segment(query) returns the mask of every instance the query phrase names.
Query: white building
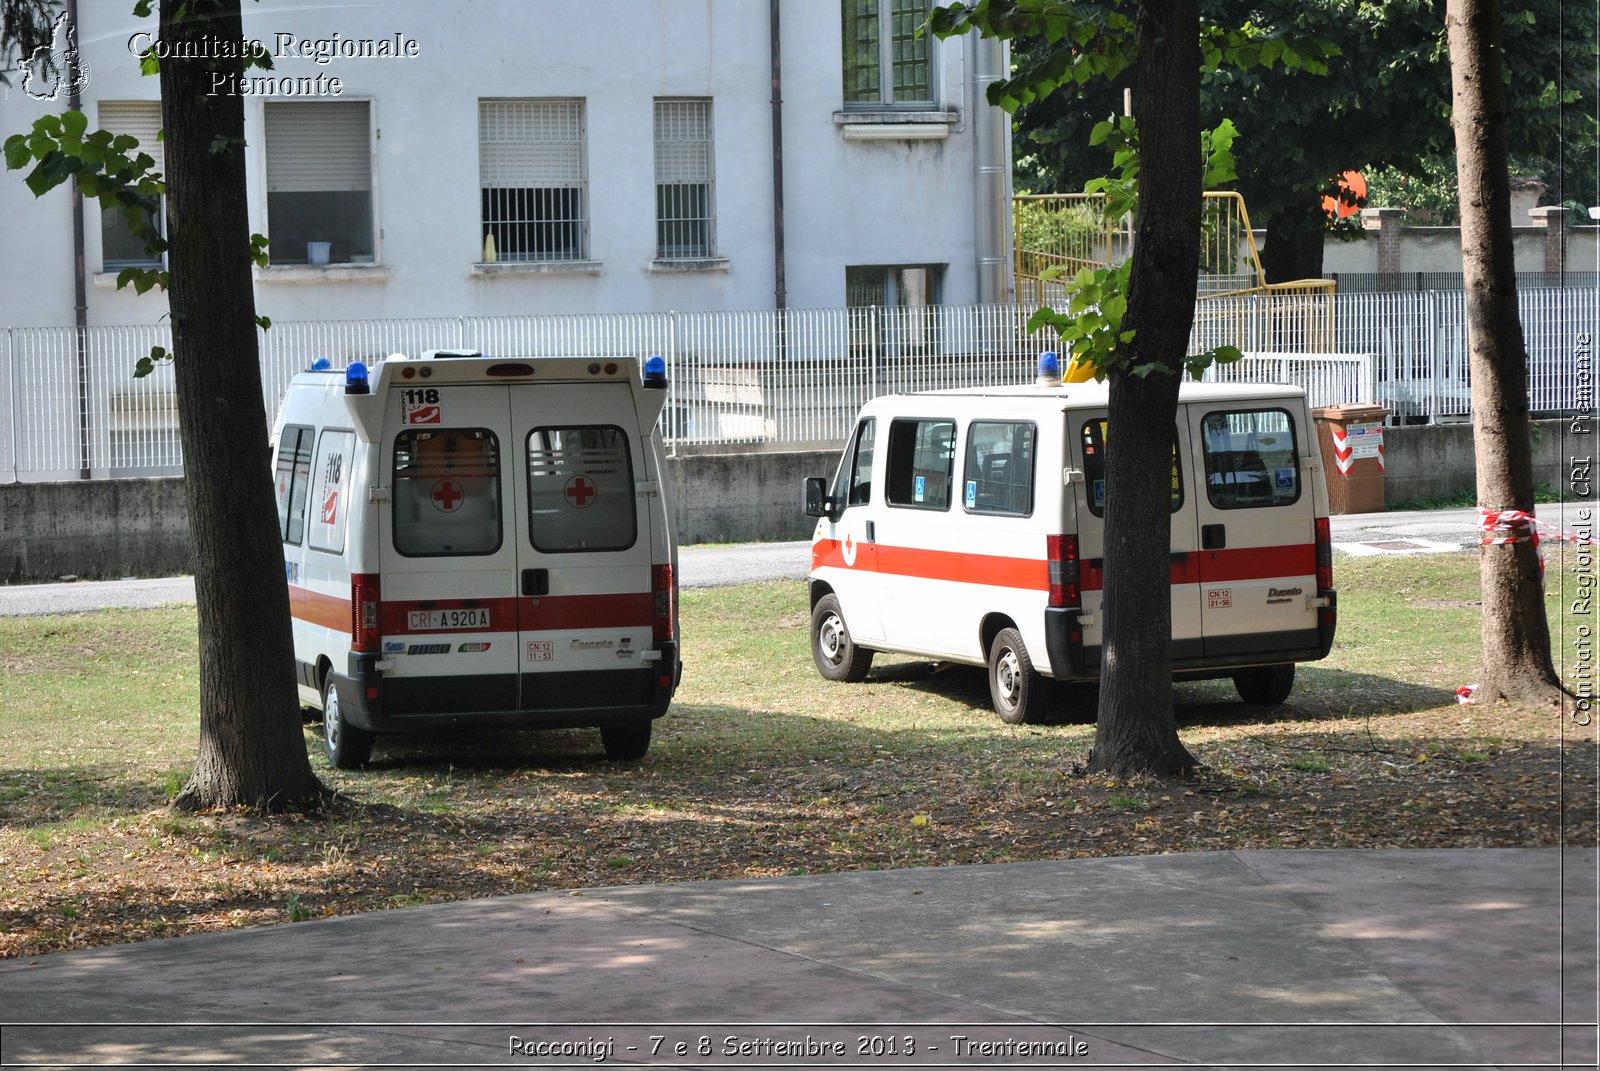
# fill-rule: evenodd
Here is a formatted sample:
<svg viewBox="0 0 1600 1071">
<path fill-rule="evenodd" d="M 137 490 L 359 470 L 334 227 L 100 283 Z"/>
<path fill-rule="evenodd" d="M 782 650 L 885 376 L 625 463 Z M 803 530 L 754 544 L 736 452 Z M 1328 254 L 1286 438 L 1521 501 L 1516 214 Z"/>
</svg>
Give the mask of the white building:
<svg viewBox="0 0 1600 1071">
<path fill-rule="evenodd" d="M 465 0 L 447 5 L 415 0 L 357 3 L 245 3 L 245 35 L 272 54 L 273 68 L 218 91 L 245 93 L 251 229 L 271 236 L 272 267 L 256 270 L 257 311 L 279 321 L 935 303 L 967 304 L 1006 301 L 1009 242 L 1009 121 L 981 100 L 984 81 L 1004 69 L 1004 47 L 972 36 L 943 42 L 913 33 L 927 14 L 928 0 Z M 0 327 L 74 324 L 76 252 L 71 197 L 64 187 L 35 200 L 16 171 L 0 177 Z M 132 0 L 76 0 L 74 28 L 82 69 L 81 106 L 93 127 L 137 134 L 159 159 L 157 79 L 140 75 L 137 52 L 157 42 L 156 18 L 136 19 Z M 81 253 L 88 325 L 157 323 L 167 312 L 165 295 L 115 289 L 116 271 L 144 257 L 120 223 L 86 204 Z M 67 92 L 39 77 L 24 88 L 16 74 L 0 100 L 0 139 L 66 107 Z"/>
</svg>

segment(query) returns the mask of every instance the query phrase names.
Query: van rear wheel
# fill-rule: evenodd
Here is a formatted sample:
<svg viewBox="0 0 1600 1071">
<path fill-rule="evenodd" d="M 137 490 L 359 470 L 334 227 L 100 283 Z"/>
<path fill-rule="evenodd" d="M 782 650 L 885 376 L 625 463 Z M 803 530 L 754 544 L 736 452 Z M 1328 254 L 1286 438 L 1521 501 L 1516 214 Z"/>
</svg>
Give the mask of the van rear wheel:
<svg viewBox="0 0 1600 1071">
<path fill-rule="evenodd" d="M 648 750 L 652 735 L 652 721 L 646 720 L 601 726 L 602 742 L 607 758 L 619 761 L 636 761 L 643 758 Z"/>
<path fill-rule="evenodd" d="M 333 677 L 330 673 L 323 686 L 323 733 L 325 753 L 331 765 L 340 769 L 354 769 L 364 766 L 370 759 L 375 734 L 349 723 L 343 715 Z"/>
<path fill-rule="evenodd" d="M 812 614 L 811 627 L 812 650 L 815 664 L 823 677 L 830 680 L 848 682 L 858 682 L 864 679 L 870 668 L 874 652 L 858 647 L 852 640 L 836 596 L 829 594 L 819 600 Z"/>
<path fill-rule="evenodd" d="M 1049 682 L 1035 671 L 1019 632 L 1013 628 L 1006 628 L 998 634 L 991 645 L 988 659 L 990 687 L 993 707 L 1002 721 L 1008 724 L 1035 724 L 1046 720 L 1049 713 Z"/>
<path fill-rule="evenodd" d="M 1275 705 L 1283 703 L 1292 691 L 1295 675 L 1295 664 L 1288 664 L 1254 667 L 1240 670 L 1234 674 L 1233 679 L 1237 691 L 1244 703 L 1260 705 Z"/>
</svg>

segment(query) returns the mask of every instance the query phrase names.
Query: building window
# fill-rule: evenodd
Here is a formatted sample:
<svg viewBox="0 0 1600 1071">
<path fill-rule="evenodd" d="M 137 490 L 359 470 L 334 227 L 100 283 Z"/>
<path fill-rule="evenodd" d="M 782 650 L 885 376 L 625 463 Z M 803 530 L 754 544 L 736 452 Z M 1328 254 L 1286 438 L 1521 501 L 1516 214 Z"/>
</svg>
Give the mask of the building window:
<svg viewBox="0 0 1600 1071">
<path fill-rule="evenodd" d="M 842 0 L 844 99 L 845 108 L 931 108 L 933 104 L 933 38 L 929 32 L 917 33 L 930 16 L 930 0 Z"/>
<path fill-rule="evenodd" d="M 268 227 L 271 261 L 277 264 L 371 263 L 375 255 L 372 185 L 370 109 L 367 101 L 271 102 L 264 104 Z"/>
<path fill-rule="evenodd" d="M 940 304 L 943 274 L 943 265 L 922 265 L 918 266 L 851 266 L 846 268 L 846 305 L 852 307 L 874 306 L 899 307 L 914 307 Z"/>
<path fill-rule="evenodd" d="M 713 148 L 710 99 L 657 99 L 654 108 L 654 132 L 658 259 L 701 259 L 715 256 Z"/>
<path fill-rule="evenodd" d="M 486 99 L 479 102 L 480 134 L 481 239 L 484 261 L 556 261 L 585 260 L 588 256 L 585 107 L 582 99 Z"/>
<path fill-rule="evenodd" d="M 102 101 L 98 107 L 99 127 L 117 136 L 126 135 L 134 137 L 140 145 L 128 155 L 146 154 L 153 158 L 155 172 L 164 172 L 164 153 L 159 137 L 161 126 L 160 102 L 156 101 Z M 106 208 L 101 212 L 102 271 L 119 272 L 127 267 L 160 267 L 161 257 L 147 252 L 143 243 L 133 232 L 120 208 Z M 163 228 L 162 214 L 159 209 L 153 222 L 160 233 Z"/>
</svg>

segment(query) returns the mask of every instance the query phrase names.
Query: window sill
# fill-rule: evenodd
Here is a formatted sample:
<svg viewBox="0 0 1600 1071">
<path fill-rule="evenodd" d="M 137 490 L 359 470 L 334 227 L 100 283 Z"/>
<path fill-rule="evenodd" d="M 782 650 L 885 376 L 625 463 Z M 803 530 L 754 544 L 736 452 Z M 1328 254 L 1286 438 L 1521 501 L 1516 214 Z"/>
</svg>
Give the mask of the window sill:
<svg viewBox="0 0 1600 1071">
<path fill-rule="evenodd" d="M 91 285 L 97 289 L 117 290 L 117 279 L 125 267 L 112 271 L 106 271 L 94 273 L 91 278 Z M 164 270 L 164 265 L 158 264 L 136 265 L 140 270 Z M 129 294 L 136 294 L 135 288 L 131 284 L 124 288 Z"/>
<path fill-rule="evenodd" d="M 960 114 L 954 111 L 909 110 L 853 111 L 844 110 L 833 113 L 833 120 L 845 141 L 928 140 L 945 140 L 960 121 Z"/>
<path fill-rule="evenodd" d="M 392 272 L 387 266 L 372 264 L 334 264 L 324 266 L 296 265 L 274 266 L 253 269 L 255 281 L 267 284 L 367 283 L 388 281 Z"/>
<path fill-rule="evenodd" d="M 602 262 L 591 260 L 562 260 L 558 261 L 515 261 L 479 262 L 472 264 L 470 274 L 474 277 L 488 278 L 498 276 L 552 274 L 581 274 L 598 275 L 604 266 Z"/>
<path fill-rule="evenodd" d="M 670 274 L 674 273 L 729 272 L 730 262 L 728 257 L 706 257 L 704 258 L 677 258 L 667 259 L 659 258 L 651 260 L 648 269 L 651 273 Z"/>
</svg>

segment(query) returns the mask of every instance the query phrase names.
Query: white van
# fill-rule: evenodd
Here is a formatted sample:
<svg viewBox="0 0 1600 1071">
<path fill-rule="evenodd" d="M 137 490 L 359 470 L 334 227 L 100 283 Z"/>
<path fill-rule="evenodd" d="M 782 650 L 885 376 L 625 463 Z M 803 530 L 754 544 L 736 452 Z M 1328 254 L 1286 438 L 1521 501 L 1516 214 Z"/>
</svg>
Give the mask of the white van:
<svg viewBox="0 0 1600 1071">
<path fill-rule="evenodd" d="M 878 650 L 988 667 L 994 709 L 1009 724 L 1042 720 L 1052 714 L 1044 680 L 1096 680 L 1101 661 L 1107 387 L 1093 382 L 1061 386 L 980 388 L 879 397 L 863 407 L 831 486 L 822 477 L 806 480 L 806 513 L 817 518 L 809 577 L 813 657 L 823 677 L 860 681 Z M 1304 391 L 1288 386 L 1184 384 L 1174 429 L 1171 547 L 1172 668 L 1179 679 L 1231 676 L 1247 703 L 1281 703 L 1292 689 L 1295 663 L 1327 656 L 1336 624 L 1327 495 Z"/>
<path fill-rule="evenodd" d="M 325 750 L 335 767 L 356 768 L 369 759 L 375 733 L 502 728 L 599 727 L 608 757 L 636 760 L 648 750 L 653 720 L 666 712 L 679 680 L 676 559 L 658 420 L 668 392 L 662 360 L 622 358 L 497 359 L 470 352 L 435 350 L 414 358 L 393 354 L 370 370 L 358 361 L 342 372 L 320 367 L 293 377 L 274 428 L 277 503 L 292 617 L 299 690 L 304 703 L 323 712 Z"/>
</svg>

